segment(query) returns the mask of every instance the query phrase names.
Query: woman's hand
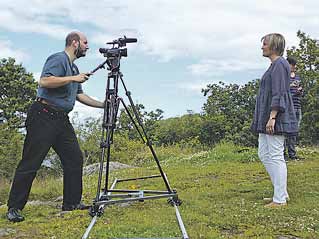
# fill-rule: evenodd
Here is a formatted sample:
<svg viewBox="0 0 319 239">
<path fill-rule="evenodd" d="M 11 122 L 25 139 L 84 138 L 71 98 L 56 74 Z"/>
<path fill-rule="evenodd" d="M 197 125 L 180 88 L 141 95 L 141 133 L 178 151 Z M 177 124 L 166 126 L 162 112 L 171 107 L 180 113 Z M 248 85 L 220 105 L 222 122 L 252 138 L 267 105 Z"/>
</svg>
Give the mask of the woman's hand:
<svg viewBox="0 0 319 239">
<path fill-rule="evenodd" d="M 266 126 L 266 133 L 272 135 L 274 134 L 275 126 L 276 118 L 270 118 L 267 123 Z"/>
</svg>

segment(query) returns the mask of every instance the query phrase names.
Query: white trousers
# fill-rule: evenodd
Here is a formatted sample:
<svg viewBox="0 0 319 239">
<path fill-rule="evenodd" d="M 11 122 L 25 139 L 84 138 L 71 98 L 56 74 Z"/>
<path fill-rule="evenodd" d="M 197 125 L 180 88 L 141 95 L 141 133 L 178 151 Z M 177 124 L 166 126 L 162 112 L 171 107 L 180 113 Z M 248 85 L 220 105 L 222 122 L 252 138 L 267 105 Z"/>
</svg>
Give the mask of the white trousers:
<svg viewBox="0 0 319 239">
<path fill-rule="evenodd" d="M 258 155 L 260 159 L 264 165 L 271 179 L 272 184 L 274 189 L 273 202 L 280 203 L 285 203 L 288 197 L 287 186 L 287 168 L 286 163 L 284 159 L 284 143 L 285 137 L 280 135 L 259 134 L 258 147 Z"/>
</svg>

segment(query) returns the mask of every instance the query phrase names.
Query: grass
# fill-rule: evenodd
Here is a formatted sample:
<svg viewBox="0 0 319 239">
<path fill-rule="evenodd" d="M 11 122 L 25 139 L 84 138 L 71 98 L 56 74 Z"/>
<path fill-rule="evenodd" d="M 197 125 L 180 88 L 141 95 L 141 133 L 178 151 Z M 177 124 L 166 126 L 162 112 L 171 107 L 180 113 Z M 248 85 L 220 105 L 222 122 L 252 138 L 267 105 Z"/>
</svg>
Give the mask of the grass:
<svg viewBox="0 0 319 239">
<path fill-rule="evenodd" d="M 262 165 L 258 160 L 255 149 L 243 149 L 227 144 L 223 144 L 209 151 L 205 151 L 186 156 L 173 156 L 160 160 L 173 188 L 177 189 L 179 196 L 183 203 L 179 208 L 186 228 L 191 239 L 230 238 L 319 238 L 319 211 L 318 207 L 319 195 L 319 150 L 315 148 L 305 148 L 299 149 L 300 154 L 305 160 L 288 163 L 288 187 L 290 198 L 288 207 L 280 209 L 264 209 L 263 197 L 272 197 L 272 188 L 269 178 Z M 99 218 L 91 233 L 89 238 L 164 238 L 181 236 L 175 217 L 174 208 L 168 205 L 164 199 L 159 199 L 125 205 L 116 205 L 106 208 L 103 215 Z M 91 218 L 86 211 L 77 211 L 61 214 L 59 209 L 52 206 L 39 206 L 27 205 L 23 211 L 26 221 L 19 223 L 9 223 L 5 217 L 6 207 L 0 207 L 0 231 L 5 229 L 7 233 L 1 237 L 5 239 L 18 238 L 71 238 L 81 238 L 90 222 Z M 62 191 L 61 180 L 52 180 L 36 181 L 31 191 L 30 199 L 37 200 L 53 200 L 60 195 Z M 121 170 L 111 173 L 112 178 L 116 177 L 121 178 L 157 174 L 158 170 L 154 165 L 148 164 L 143 167 Z M 129 182 L 119 187 L 155 189 L 165 189 L 160 179 L 152 179 L 147 181 Z M 95 195 L 97 175 L 84 178 L 84 201 L 89 203 Z M 0 202 L 5 202 L 9 186 L 7 182 L 1 182 Z"/>
</svg>

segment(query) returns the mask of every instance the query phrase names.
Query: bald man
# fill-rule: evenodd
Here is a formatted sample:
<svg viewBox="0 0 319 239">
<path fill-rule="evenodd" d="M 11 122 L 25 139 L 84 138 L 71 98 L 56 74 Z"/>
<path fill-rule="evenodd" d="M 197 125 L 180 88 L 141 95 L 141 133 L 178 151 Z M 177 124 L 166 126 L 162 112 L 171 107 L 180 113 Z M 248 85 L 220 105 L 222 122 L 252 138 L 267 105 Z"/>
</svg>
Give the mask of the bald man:
<svg viewBox="0 0 319 239">
<path fill-rule="evenodd" d="M 25 138 L 22 159 L 19 163 L 16 169 L 7 205 L 8 205 L 7 220 L 14 222 L 19 222 L 24 220 L 21 210 L 23 209 L 28 199 L 32 184 L 38 170 L 51 147 L 58 155 L 61 161 L 64 175 L 63 180 L 63 199 L 62 210 L 66 211 L 79 210 L 89 208 L 81 202 L 82 192 L 82 179 L 83 157 L 72 125 L 69 120 L 68 114 L 73 108 L 76 100 L 88 106 L 99 108 L 104 108 L 104 103 L 97 101 L 85 94 L 82 89 L 82 83 L 88 80 L 90 74 L 86 73 L 80 73 L 74 62 L 77 59 L 85 56 L 88 49 L 88 42 L 86 36 L 81 32 L 75 31 L 68 34 L 66 38 L 65 49 L 48 57 L 44 65 L 39 82 L 39 86 L 37 92 L 37 98 L 28 111 L 26 122 L 26 127 L 27 133 Z"/>
</svg>

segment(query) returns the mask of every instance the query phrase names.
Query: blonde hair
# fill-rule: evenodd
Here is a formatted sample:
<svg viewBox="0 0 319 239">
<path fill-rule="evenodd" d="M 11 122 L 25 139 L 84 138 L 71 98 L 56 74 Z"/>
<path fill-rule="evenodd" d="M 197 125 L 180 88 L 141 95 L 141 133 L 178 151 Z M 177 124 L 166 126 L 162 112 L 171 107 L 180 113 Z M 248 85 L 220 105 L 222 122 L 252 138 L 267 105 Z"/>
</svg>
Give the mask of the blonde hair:
<svg viewBox="0 0 319 239">
<path fill-rule="evenodd" d="M 269 46 L 270 50 L 278 55 L 283 56 L 285 48 L 285 39 L 282 34 L 276 33 L 271 33 L 266 35 L 261 38 L 261 41 L 265 40 L 265 39 L 269 41 Z"/>
</svg>

